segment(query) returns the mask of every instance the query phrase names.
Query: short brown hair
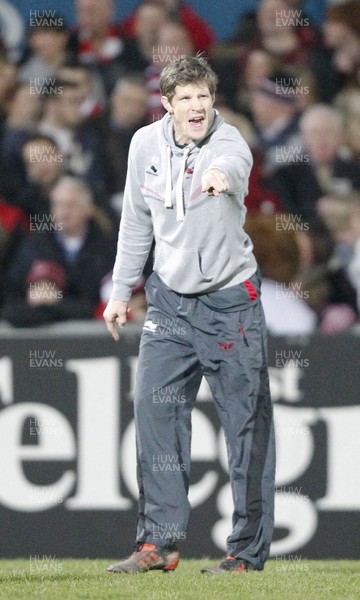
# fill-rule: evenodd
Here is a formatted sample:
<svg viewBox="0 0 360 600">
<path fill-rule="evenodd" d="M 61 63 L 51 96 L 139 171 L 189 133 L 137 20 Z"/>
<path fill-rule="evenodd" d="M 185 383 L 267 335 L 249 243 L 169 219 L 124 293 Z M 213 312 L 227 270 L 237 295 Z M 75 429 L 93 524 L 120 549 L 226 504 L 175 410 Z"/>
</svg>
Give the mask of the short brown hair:
<svg viewBox="0 0 360 600">
<path fill-rule="evenodd" d="M 348 0 L 340 4 L 330 5 L 326 12 L 326 20 L 344 24 L 349 28 L 355 31 L 357 35 L 360 35 L 360 6 L 357 0 Z"/>
<path fill-rule="evenodd" d="M 160 79 L 160 88 L 161 94 L 167 98 L 170 103 L 175 93 L 175 89 L 177 85 L 197 84 L 202 83 L 207 85 L 212 96 L 215 93 L 218 79 L 214 71 L 213 71 L 204 57 L 200 55 L 194 56 L 186 56 L 180 57 L 165 67 L 162 71 Z"/>
<path fill-rule="evenodd" d="M 288 284 L 293 280 L 297 273 L 300 263 L 300 257 L 299 248 L 297 242 L 297 233 L 293 230 L 288 230 L 280 232 L 277 229 L 277 222 L 284 218 L 285 214 L 277 213 L 277 215 L 267 215 L 263 214 L 249 215 L 246 222 L 245 229 L 251 240 L 254 246 L 254 253 L 263 277 Z"/>
</svg>

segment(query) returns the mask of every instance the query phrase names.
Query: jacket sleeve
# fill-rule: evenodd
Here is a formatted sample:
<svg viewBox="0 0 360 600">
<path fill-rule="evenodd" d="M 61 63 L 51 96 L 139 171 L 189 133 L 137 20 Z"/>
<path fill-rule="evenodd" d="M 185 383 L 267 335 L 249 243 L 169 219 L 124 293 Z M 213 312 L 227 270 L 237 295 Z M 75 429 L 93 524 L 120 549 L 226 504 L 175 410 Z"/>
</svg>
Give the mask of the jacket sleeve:
<svg viewBox="0 0 360 600">
<path fill-rule="evenodd" d="M 218 169 L 225 174 L 229 182 L 228 194 L 236 194 L 241 193 L 247 196 L 248 190 L 248 181 L 253 162 L 252 154 L 247 144 L 235 128 L 228 128 L 229 133 L 223 134 L 219 137 L 215 136 L 212 141 L 212 155 L 210 159 L 210 163 L 206 168 L 205 172 L 211 169 Z"/>
<path fill-rule="evenodd" d="M 141 275 L 150 251 L 153 239 L 153 227 L 150 209 L 147 205 L 141 192 L 140 185 L 134 163 L 136 159 L 136 147 L 134 138 L 130 146 L 127 175 L 125 187 L 123 208 L 120 225 L 116 258 L 113 273 L 113 287 L 111 298 L 117 300 L 128 301 L 131 295 L 132 289 Z"/>
</svg>

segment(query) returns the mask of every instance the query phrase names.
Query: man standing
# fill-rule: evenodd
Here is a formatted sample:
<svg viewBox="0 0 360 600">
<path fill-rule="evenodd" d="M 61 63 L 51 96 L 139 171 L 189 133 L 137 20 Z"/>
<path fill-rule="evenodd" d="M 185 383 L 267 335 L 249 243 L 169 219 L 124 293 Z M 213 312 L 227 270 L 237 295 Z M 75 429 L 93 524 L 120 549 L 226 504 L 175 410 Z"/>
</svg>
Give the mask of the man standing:
<svg viewBox="0 0 360 600">
<path fill-rule="evenodd" d="M 227 441 L 230 477 L 234 502 L 233 529 L 227 540 L 227 557 L 217 566 L 202 571 L 214 574 L 232 571 L 261 570 L 268 555 L 273 531 L 274 469 L 275 457 L 273 428 L 266 359 L 266 330 L 260 298 L 260 278 L 250 240 L 243 230 L 245 215 L 244 198 L 252 162 L 250 150 L 236 129 L 226 124 L 213 107 L 217 77 L 202 56 L 178 58 L 163 69 L 160 82 L 163 103 L 167 113 L 163 119 L 137 131 L 131 143 L 123 210 L 113 280 L 113 294 L 103 315 L 108 329 L 117 341 L 116 323 L 124 327 L 132 287 L 140 276 L 154 237 L 156 242 L 154 270 L 146 285 L 148 309 L 141 339 L 134 405 L 136 427 L 139 498 L 136 550 L 130 557 L 108 568 L 113 573 L 141 572 L 156 569 L 171 571 L 177 567 L 180 555 L 174 541 L 185 538 L 190 509 L 188 494 L 190 470 L 191 414 L 203 374 L 209 383 Z M 172 402 L 161 402 L 161 396 L 172 390 Z"/>
</svg>

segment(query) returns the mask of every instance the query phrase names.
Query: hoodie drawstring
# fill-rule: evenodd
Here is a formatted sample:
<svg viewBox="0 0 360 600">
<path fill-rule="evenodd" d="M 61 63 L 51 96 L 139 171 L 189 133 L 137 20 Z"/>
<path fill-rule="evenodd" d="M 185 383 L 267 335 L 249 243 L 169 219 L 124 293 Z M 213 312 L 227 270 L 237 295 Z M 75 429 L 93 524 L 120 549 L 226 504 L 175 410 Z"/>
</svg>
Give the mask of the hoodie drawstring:
<svg viewBox="0 0 360 600">
<path fill-rule="evenodd" d="M 172 166 L 171 159 L 172 153 L 171 146 L 167 144 L 166 149 L 167 157 L 166 174 L 166 178 L 165 201 L 165 208 L 172 208 L 172 201 L 171 197 L 172 193 Z"/>
<path fill-rule="evenodd" d="M 183 182 L 187 159 L 191 148 L 187 147 L 184 150 L 180 171 L 176 185 L 176 199 L 177 221 L 181 221 L 184 219 L 185 213 L 183 191 Z M 167 157 L 166 179 L 165 194 L 165 208 L 173 208 L 172 199 L 172 150 L 170 145 L 167 145 L 166 149 Z"/>
<path fill-rule="evenodd" d="M 177 217 L 177 221 L 183 221 L 185 214 L 184 200 L 183 187 L 183 182 L 186 165 L 186 163 L 190 149 L 189 147 L 185 147 L 182 161 L 180 171 L 176 185 L 176 201 Z"/>
</svg>

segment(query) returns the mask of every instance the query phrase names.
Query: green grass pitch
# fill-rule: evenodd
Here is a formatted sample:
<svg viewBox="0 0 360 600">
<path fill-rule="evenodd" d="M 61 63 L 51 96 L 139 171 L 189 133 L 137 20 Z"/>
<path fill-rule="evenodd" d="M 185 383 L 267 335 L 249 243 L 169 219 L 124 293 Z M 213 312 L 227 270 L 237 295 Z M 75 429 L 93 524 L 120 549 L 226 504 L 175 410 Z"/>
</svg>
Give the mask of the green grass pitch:
<svg viewBox="0 0 360 600">
<path fill-rule="evenodd" d="M 217 564 L 215 560 L 181 560 L 178 568 L 175 573 L 152 572 L 135 575 L 113 575 L 106 573 L 106 567 L 115 560 L 89 560 L 59 559 L 52 557 L 30 558 L 32 559 L 0 560 L 0 598 L 6 600 L 75 600 L 80 599 L 105 600 L 286 600 L 360 600 L 360 561 L 268 560 L 264 572 L 254 572 L 243 574 L 228 573 L 217 576 L 201 575 L 200 570 L 204 565 Z"/>
</svg>

